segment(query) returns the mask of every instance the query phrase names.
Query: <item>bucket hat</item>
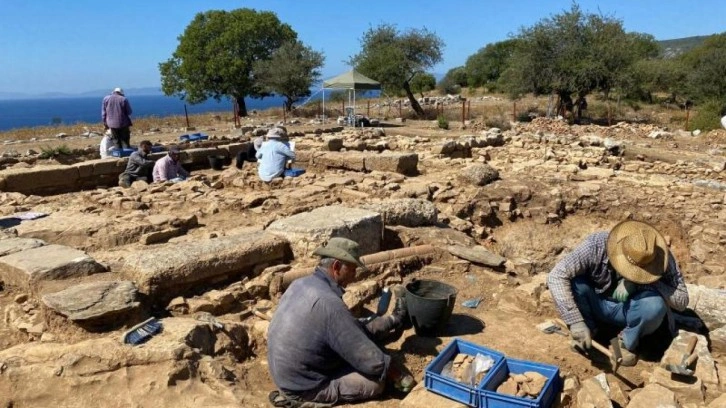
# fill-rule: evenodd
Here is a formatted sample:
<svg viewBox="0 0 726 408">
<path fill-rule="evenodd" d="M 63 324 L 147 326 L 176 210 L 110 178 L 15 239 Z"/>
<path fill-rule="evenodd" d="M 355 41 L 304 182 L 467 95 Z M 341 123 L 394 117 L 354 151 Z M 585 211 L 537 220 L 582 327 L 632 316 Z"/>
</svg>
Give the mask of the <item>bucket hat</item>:
<svg viewBox="0 0 726 408">
<path fill-rule="evenodd" d="M 283 137 L 287 135 L 284 129 L 277 127 L 273 127 L 268 131 L 267 135 L 266 135 L 268 139 L 278 139 Z"/>
<path fill-rule="evenodd" d="M 607 242 L 607 252 L 610 263 L 613 267 L 623 278 L 638 284 L 650 284 L 660 279 L 668 265 L 668 249 L 664 237 L 651 225 L 641 221 L 627 220 L 621 222 L 611 229 Z"/>
<path fill-rule="evenodd" d="M 342 261 L 352 263 L 360 267 L 365 268 L 365 266 L 360 259 L 358 243 L 349 239 L 340 237 L 333 237 L 323 246 L 319 247 L 314 251 L 314 255 L 341 260 Z"/>
</svg>

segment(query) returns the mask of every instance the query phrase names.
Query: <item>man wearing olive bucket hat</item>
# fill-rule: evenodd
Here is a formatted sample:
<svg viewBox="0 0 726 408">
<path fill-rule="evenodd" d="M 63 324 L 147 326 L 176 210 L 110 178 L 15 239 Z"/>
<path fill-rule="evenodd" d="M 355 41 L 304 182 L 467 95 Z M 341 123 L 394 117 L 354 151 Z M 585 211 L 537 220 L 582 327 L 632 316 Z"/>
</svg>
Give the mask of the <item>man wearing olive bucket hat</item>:
<svg viewBox="0 0 726 408">
<path fill-rule="evenodd" d="M 407 315 L 404 298 L 398 298 L 392 314 L 375 318 L 364 325 L 353 316 L 342 300 L 343 288 L 355 280 L 356 268 L 364 266 L 359 257 L 359 247 L 357 243 L 346 238 L 334 237 L 313 252 L 321 258 L 313 274 L 294 281 L 284 293 L 268 329 L 268 364 L 271 375 L 279 390 L 270 393 L 270 401 L 276 407 L 315 407 L 371 399 L 383 392 L 386 379 L 400 379 L 401 374 L 385 353 L 373 341 L 402 326 Z"/>
<path fill-rule="evenodd" d="M 605 231 L 591 234 L 571 253 L 560 260 L 548 276 L 548 285 L 559 312 L 570 330 L 571 337 L 583 350 L 591 347 L 592 337 L 603 324 L 613 326 L 622 330 L 618 336 L 622 353 L 622 366 L 634 366 L 639 358 L 634 353 L 641 338 L 656 331 L 666 318 L 672 334 L 676 328 L 670 310 L 684 311 L 688 303 L 688 293 L 681 273 L 663 237 L 653 226 L 641 221 L 626 220 L 618 224 L 609 232 Z"/>
</svg>

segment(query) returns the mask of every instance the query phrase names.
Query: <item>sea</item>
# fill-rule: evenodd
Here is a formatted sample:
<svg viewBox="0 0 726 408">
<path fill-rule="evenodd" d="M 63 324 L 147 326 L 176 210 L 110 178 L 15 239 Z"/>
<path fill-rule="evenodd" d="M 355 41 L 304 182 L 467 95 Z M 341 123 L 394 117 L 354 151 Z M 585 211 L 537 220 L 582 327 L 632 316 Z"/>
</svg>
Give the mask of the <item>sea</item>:
<svg viewBox="0 0 726 408">
<path fill-rule="evenodd" d="M 63 124 L 67 125 L 81 123 L 99 124 L 101 120 L 101 103 L 103 96 L 95 97 L 78 97 L 49 98 L 41 99 L 16 99 L 0 100 L 0 131 L 5 131 L 17 128 L 22 128 Z M 177 98 L 160 95 L 141 95 L 135 96 L 126 94 L 133 109 L 132 119 L 137 118 L 155 116 L 159 117 L 177 115 L 184 115 L 185 102 Z M 187 111 L 190 115 L 194 114 L 212 112 L 227 112 L 231 114 L 233 107 L 232 101 L 223 99 L 219 102 L 212 99 L 196 105 L 186 104 Z M 255 109 L 262 110 L 273 107 L 282 107 L 284 98 L 277 96 L 260 99 L 253 99 L 249 98 L 245 100 L 248 111 Z"/>
</svg>

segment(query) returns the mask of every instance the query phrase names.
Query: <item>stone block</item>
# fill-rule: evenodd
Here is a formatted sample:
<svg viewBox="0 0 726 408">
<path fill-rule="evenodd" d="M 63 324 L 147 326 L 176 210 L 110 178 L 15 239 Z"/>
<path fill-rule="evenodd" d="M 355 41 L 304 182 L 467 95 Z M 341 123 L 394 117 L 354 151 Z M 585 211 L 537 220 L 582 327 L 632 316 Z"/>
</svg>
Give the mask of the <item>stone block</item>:
<svg viewBox="0 0 726 408">
<path fill-rule="evenodd" d="M 289 244 L 283 239 L 275 235 L 262 232 L 254 232 L 210 239 L 205 241 L 182 242 L 162 244 L 144 251 L 132 254 L 127 257 L 121 271 L 122 275 L 135 282 L 142 293 L 168 299 L 181 295 L 190 288 L 242 275 L 251 275 L 258 270 L 260 266 L 281 263 L 290 258 Z"/>
<path fill-rule="evenodd" d="M 85 276 L 104 271 L 104 267 L 84 252 L 73 248 L 60 245 L 46 245 L 0 257 L 0 277 L 7 283 L 27 288 L 34 282 L 42 280 L 54 280 Z"/>
<path fill-rule="evenodd" d="M 418 174 L 417 163 L 418 165 L 418 154 L 414 153 L 402 153 L 386 151 L 379 154 L 370 154 L 365 157 L 365 169 L 368 171 L 383 171 L 394 172 L 407 175 L 414 175 Z"/>
<path fill-rule="evenodd" d="M 416 199 L 405 198 L 401 199 L 395 199 L 362 205 L 362 208 L 377 212 L 381 214 L 385 225 L 400 225 L 410 227 L 428 226 L 435 225 L 437 221 L 437 210 L 434 204 L 429 201 L 421 199 Z"/>
<path fill-rule="evenodd" d="M 13 168 L 5 170 L 0 175 L 0 180 L 4 180 L 4 191 L 15 192 L 20 192 L 24 194 L 50 194 L 74 191 L 79 177 L 79 171 L 77 167 L 62 165 L 50 165 L 28 168 Z"/>
<path fill-rule="evenodd" d="M 634 390 L 630 395 L 630 401 L 627 407 L 630 408 L 648 408 L 657 407 L 662 408 L 677 408 L 680 406 L 677 402 L 674 393 L 668 389 L 657 384 L 649 384 L 642 388 Z"/>
<path fill-rule="evenodd" d="M 105 159 L 93 160 L 89 162 L 93 164 L 93 171 L 92 176 L 117 176 L 125 170 L 127 162 L 127 159 Z"/>
<path fill-rule="evenodd" d="M 649 384 L 657 384 L 670 390 L 679 395 L 684 401 L 688 401 L 700 403 L 704 403 L 705 394 L 705 390 L 703 382 L 700 378 L 694 376 L 694 381 L 685 382 L 674 379 L 672 373 L 661 367 L 655 367 L 649 380 Z"/>
<path fill-rule="evenodd" d="M 92 177 L 93 173 L 94 163 L 91 161 L 85 161 L 77 163 L 71 164 L 71 166 L 77 169 L 79 174 L 79 178 L 83 179 L 86 178 Z"/>
<path fill-rule="evenodd" d="M 266 231 L 284 237 L 291 243 L 293 252 L 296 258 L 310 256 L 315 249 L 333 237 L 343 237 L 356 241 L 360 246 L 361 255 L 379 252 L 383 228 L 381 214 L 367 210 L 337 206 L 326 206 L 278 220 L 269 225 Z"/>
<path fill-rule="evenodd" d="M 468 407 L 465 405 L 429 391 L 425 388 L 423 383 L 418 383 L 400 403 L 400 408 L 418 408 L 422 407 L 435 408 L 464 408 Z"/>
<path fill-rule="evenodd" d="M 136 299 L 137 289 L 131 281 L 103 281 L 76 285 L 56 293 L 48 294 L 42 297 L 43 303 L 49 308 L 73 321 L 80 322 L 95 322 L 108 324 L 114 323 L 118 316 L 132 311 L 138 308 L 140 304 Z"/>
<path fill-rule="evenodd" d="M 314 163 L 316 166 L 320 166 L 326 168 L 332 168 L 356 171 L 366 171 L 365 161 L 368 154 L 357 152 L 327 152 L 315 158 Z"/>
<path fill-rule="evenodd" d="M 340 151 L 343 147 L 343 141 L 341 138 L 330 136 L 324 137 L 323 142 L 322 150 L 329 151 Z"/>
<path fill-rule="evenodd" d="M 0 240 L 0 257 L 8 255 L 29 249 L 36 248 L 47 244 L 43 241 L 38 239 L 26 238 L 10 238 L 8 239 Z"/>
</svg>

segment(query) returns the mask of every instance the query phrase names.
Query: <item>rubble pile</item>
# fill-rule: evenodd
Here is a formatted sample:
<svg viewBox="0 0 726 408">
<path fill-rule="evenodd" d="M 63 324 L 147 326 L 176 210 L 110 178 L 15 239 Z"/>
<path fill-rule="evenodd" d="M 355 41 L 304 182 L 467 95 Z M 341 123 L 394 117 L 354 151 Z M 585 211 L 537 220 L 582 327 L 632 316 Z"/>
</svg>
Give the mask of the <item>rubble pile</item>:
<svg viewBox="0 0 726 408">
<path fill-rule="evenodd" d="M 127 190 L 109 183 L 62 194 L 34 195 L 0 188 L 0 309 L 0 406 L 67 406 L 67 395 L 75 395 L 73 404 L 115 406 L 143 404 L 165 406 L 264 406 L 272 386 L 265 364 L 267 329 L 280 297 L 291 282 L 311 273 L 317 261 L 312 251 L 335 235 L 358 240 L 367 269 L 346 290 L 344 301 L 355 314 L 364 313 L 385 287 L 417 277 L 444 280 L 459 289 L 459 300 L 479 299 L 478 309 L 455 307 L 451 332 L 433 342 L 405 333 L 393 352 L 409 365 L 420 383 L 425 365 L 455 336 L 464 336 L 511 356 L 560 366 L 564 388 L 559 397 L 562 407 L 609 406 L 644 407 L 656 399 L 669 406 L 708 407 L 721 403 L 726 386 L 726 306 L 722 290 L 726 289 L 726 158 L 723 146 L 675 151 L 667 143 L 677 143 L 679 135 L 648 137 L 666 130 L 647 125 L 569 126 L 563 121 L 540 118 L 506 131 L 494 128 L 440 135 L 383 128 L 291 130 L 298 157 L 295 166 L 307 169 L 305 174 L 262 183 L 253 164 L 221 171 L 194 170 L 190 179 L 179 184 L 136 182 Z M 677 321 L 682 330 L 659 361 L 641 361 L 622 376 L 636 379 L 627 384 L 570 351 L 564 337 L 543 334 L 534 327 L 544 317 L 558 317 L 546 283 L 547 272 L 588 234 L 629 218 L 647 221 L 663 232 L 690 288 L 690 316 Z M 682 356 L 687 336 L 698 334 L 695 380 L 685 383 L 673 380 L 664 367 Z M 535 372 L 511 375 L 496 391 L 526 398 L 537 398 L 545 382 Z M 164 330 L 137 347 L 119 341 L 126 330 L 154 315 Z M 386 407 L 409 406 L 429 401 L 418 386 L 402 401 L 390 399 L 377 402 Z M 230 140 L 259 135 L 264 127 L 249 127 L 224 137 Z M 33 212 L 47 216 L 25 221 L 19 216 Z M 457 370 L 468 363 L 460 356 Z"/>
</svg>

